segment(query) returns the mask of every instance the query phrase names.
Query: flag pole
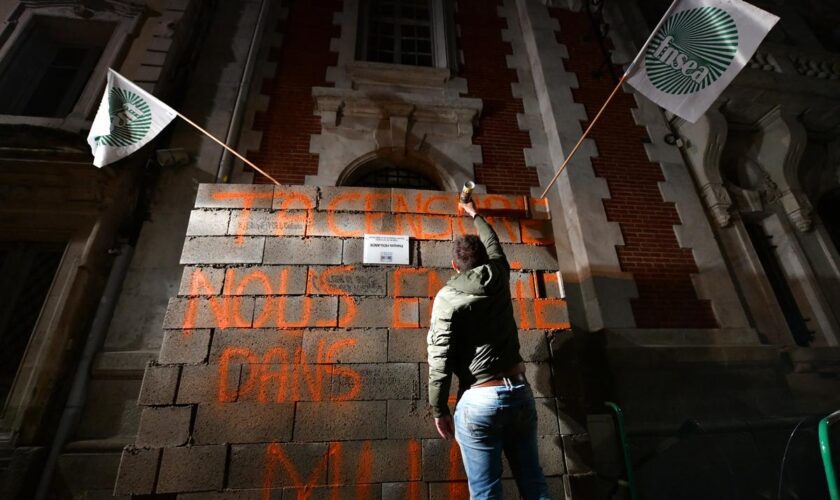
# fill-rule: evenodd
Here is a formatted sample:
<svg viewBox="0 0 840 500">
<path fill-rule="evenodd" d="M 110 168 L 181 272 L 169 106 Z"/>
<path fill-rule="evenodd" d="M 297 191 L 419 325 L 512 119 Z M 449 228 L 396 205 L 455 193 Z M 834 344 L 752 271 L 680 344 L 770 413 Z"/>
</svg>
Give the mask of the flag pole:
<svg viewBox="0 0 840 500">
<path fill-rule="evenodd" d="M 540 198 L 545 198 L 549 190 L 575 154 L 590 131 L 598 120 L 608 104 L 613 98 L 619 89 L 636 68 L 639 61 L 656 34 L 671 12 L 673 12 L 681 0 L 673 0 L 673 1 L 653 30 L 631 63 L 628 67 L 611 93 L 595 117 L 591 122 L 569 155 L 564 161 L 560 168 L 555 174 L 551 181 L 543 192 Z"/>
<path fill-rule="evenodd" d="M 624 73 L 610 94 L 584 132 L 574 147 L 564 161 L 540 197 L 544 199 L 549 190 L 556 181 L 567 165 L 574 156 L 591 130 L 597 122 L 610 102 L 616 94 L 628 77 L 628 72 Z"/>
<path fill-rule="evenodd" d="M 217 143 L 236 157 L 255 170 L 269 179 L 277 185 L 281 185 L 277 180 L 248 160 L 233 149 L 194 122 L 179 112 L 175 111 L 178 117 L 179 117 Z"/>
</svg>

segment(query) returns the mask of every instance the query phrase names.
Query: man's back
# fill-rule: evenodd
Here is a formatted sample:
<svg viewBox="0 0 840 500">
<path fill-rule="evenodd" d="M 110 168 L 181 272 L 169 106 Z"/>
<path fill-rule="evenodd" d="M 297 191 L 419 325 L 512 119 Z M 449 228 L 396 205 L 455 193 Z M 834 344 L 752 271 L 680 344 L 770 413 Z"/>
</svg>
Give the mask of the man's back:
<svg viewBox="0 0 840 500">
<path fill-rule="evenodd" d="M 472 499 L 500 499 L 502 494 L 501 479 L 501 454 L 506 455 L 521 495 L 527 499 L 548 499 L 547 486 L 538 460 L 536 433 L 537 419 L 533 395 L 524 375 L 524 365 L 519 353 L 518 330 L 515 322 L 509 284 L 510 268 L 494 230 L 481 217 L 477 217 L 473 205 L 460 205 L 473 217 L 480 239 L 468 236 L 455 241 L 452 265 L 458 273 L 438 293 L 434 302 L 428 339 L 429 383 L 429 398 L 438 431 L 445 439 L 454 436 L 459 443 Z M 448 398 L 453 373 L 459 377 L 459 398 L 456 408 L 454 424 L 448 406 Z"/>
</svg>

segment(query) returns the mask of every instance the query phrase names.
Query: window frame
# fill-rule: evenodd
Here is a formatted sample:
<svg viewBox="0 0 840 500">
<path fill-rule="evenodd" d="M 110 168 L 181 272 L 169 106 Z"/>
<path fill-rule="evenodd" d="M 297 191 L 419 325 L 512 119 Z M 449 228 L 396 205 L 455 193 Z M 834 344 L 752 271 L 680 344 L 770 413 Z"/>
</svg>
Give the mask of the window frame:
<svg viewBox="0 0 840 500">
<path fill-rule="evenodd" d="M 0 114 L 0 124 L 22 124 L 55 128 L 76 132 L 89 127 L 100 100 L 105 82 L 104 76 L 108 68 L 117 66 L 121 54 L 129 42 L 131 33 L 135 31 L 143 16 L 127 17 L 111 12 L 95 12 L 92 17 L 84 18 L 74 15 L 72 10 L 59 7 L 26 7 L 16 20 L 8 20 L 5 30 L 0 33 L 0 40 L 6 40 L 0 48 L 0 74 L 11 63 L 21 43 L 25 43 L 34 22 L 40 17 L 46 17 L 64 20 L 100 21 L 114 23 L 114 28 L 78 98 L 67 115 L 59 118 L 22 115 Z"/>
<path fill-rule="evenodd" d="M 447 68 L 454 74 L 457 70 L 457 53 L 454 17 L 454 8 L 451 0 L 428 0 L 430 18 L 429 21 L 432 55 L 431 66 L 408 64 L 397 62 L 387 62 L 371 61 L 368 56 L 369 31 L 371 23 L 371 16 L 372 0 L 361 0 L 358 9 L 359 14 L 355 60 L 359 61 L 409 66 L 420 68 Z M 395 60 L 399 60 L 399 51 L 395 48 Z M 395 32 L 395 39 L 399 39 Z M 399 41 L 394 45 L 399 46 Z"/>
</svg>

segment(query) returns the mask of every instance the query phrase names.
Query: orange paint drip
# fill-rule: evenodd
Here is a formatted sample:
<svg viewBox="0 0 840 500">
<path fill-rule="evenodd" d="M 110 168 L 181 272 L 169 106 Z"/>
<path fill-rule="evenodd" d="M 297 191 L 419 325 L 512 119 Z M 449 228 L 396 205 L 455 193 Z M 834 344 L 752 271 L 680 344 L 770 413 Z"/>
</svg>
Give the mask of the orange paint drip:
<svg viewBox="0 0 840 500">
<path fill-rule="evenodd" d="M 360 454 L 357 475 L 356 498 L 358 500 L 365 499 L 370 497 L 370 493 L 372 474 L 373 457 L 371 443 L 370 441 L 365 441 L 362 446 L 362 449 Z"/>
<path fill-rule="evenodd" d="M 330 464 L 331 464 L 329 472 L 330 476 L 329 481 L 331 486 L 330 489 L 330 500 L 340 500 L 341 487 L 342 450 L 343 446 L 341 442 L 335 442 L 329 444 Z"/>
<path fill-rule="evenodd" d="M 420 500 L 421 490 L 420 492 L 421 466 L 421 447 L 419 442 L 415 439 L 409 439 L 408 444 L 409 472 L 408 495 L 408 500 Z"/>
</svg>

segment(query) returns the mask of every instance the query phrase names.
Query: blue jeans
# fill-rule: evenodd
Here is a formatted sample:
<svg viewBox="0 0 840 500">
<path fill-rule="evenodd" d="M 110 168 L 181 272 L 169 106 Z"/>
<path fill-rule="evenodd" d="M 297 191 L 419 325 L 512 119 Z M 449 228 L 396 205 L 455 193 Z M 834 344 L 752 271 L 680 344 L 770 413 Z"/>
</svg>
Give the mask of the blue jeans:
<svg viewBox="0 0 840 500">
<path fill-rule="evenodd" d="M 537 421 L 535 404 L 530 385 L 519 384 L 468 389 L 458 401 L 454 416 L 455 438 L 459 445 L 468 480 L 471 500 L 502 499 L 502 452 L 506 456 L 521 496 L 526 500 L 549 498 L 547 485 L 539 462 L 537 444 Z"/>
</svg>

